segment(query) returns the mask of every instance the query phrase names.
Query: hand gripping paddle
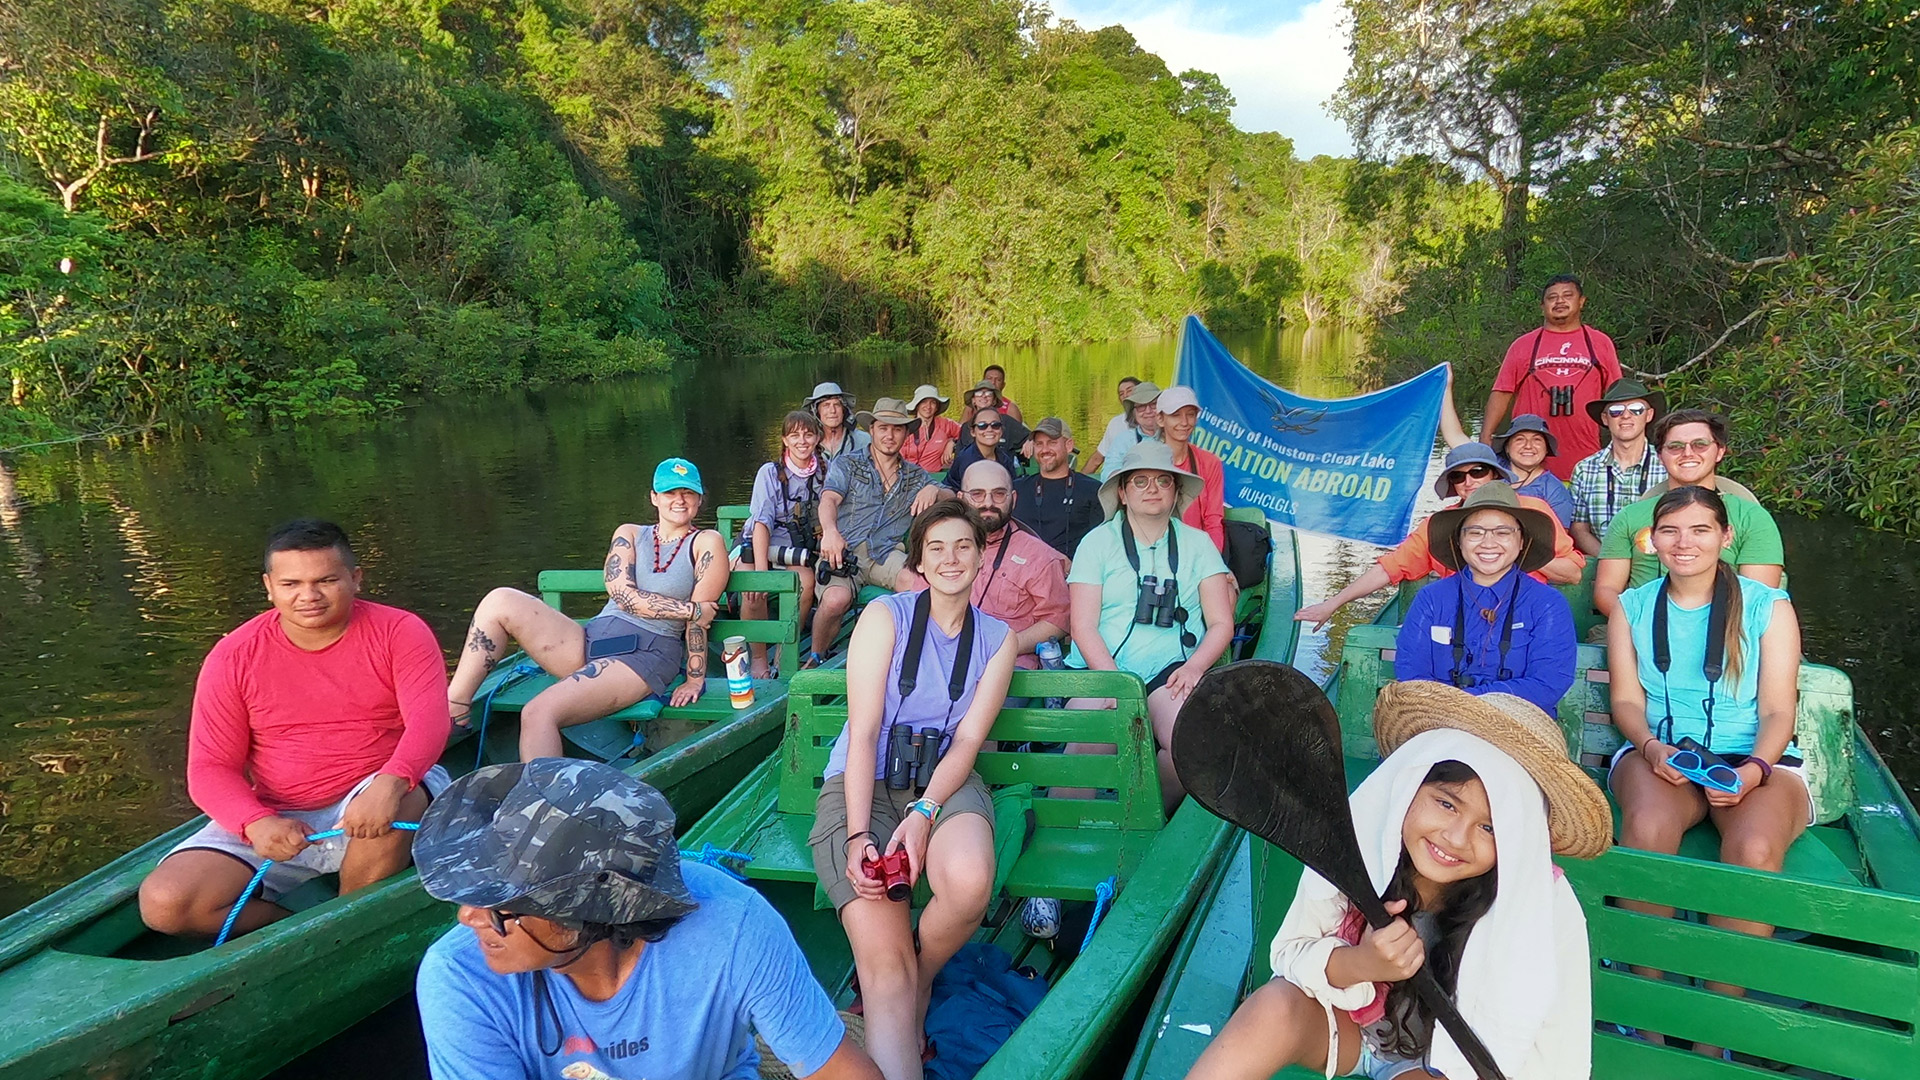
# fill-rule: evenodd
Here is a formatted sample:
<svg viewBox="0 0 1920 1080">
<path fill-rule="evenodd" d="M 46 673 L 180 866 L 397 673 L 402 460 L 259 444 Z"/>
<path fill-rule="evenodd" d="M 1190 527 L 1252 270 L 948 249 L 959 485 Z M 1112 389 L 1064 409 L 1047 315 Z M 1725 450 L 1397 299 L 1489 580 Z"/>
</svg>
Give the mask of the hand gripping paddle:
<svg viewBox="0 0 1920 1080">
<path fill-rule="evenodd" d="M 1380 929 L 1392 922 L 1367 873 L 1350 813 L 1338 716 L 1322 690 L 1296 668 L 1267 660 L 1247 660 L 1216 668 L 1203 677 L 1180 710 L 1169 747 L 1176 773 L 1190 795 L 1212 813 L 1285 851 L 1324 878 L 1355 904 L 1372 927 Z M 1495 1061 L 1424 965 L 1408 982 L 1451 1036 L 1482 1080 L 1505 1080 Z"/>
</svg>

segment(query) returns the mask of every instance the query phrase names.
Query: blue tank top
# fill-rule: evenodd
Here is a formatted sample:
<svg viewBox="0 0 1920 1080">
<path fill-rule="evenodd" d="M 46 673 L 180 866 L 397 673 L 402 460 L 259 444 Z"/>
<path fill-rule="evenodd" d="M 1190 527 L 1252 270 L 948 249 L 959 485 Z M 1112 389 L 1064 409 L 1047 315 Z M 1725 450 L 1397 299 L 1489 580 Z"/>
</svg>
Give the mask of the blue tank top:
<svg viewBox="0 0 1920 1080">
<path fill-rule="evenodd" d="M 647 525 L 639 528 L 633 556 L 633 567 L 638 589 L 680 600 L 690 599 L 694 584 L 693 547 L 699 529 L 692 530 L 662 552 L 657 542 L 655 526 Z M 600 614 L 620 618 L 658 635 L 677 638 L 685 634 L 685 620 L 668 620 L 639 617 L 623 611 L 610 599 Z M 664 557 L 666 561 L 664 570 L 654 570 Z"/>
<path fill-rule="evenodd" d="M 1713 684 L 1712 738 L 1708 740 L 1706 702 L 1709 687 L 1704 674 L 1710 604 L 1688 610 L 1667 598 L 1670 670 L 1663 675 L 1654 664 L 1653 612 L 1664 576 L 1622 593 L 1619 600 L 1631 624 L 1638 673 L 1646 698 L 1647 721 L 1653 734 L 1670 744 L 1688 735 L 1719 754 L 1744 754 L 1752 751 L 1759 727 L 1757 695 L 1761 639 L 1771 623 L 1775 602 L 1789 598 L 1785 591 L 1739 576 L 1742 608 L 1742 663 L 1737 681 L 1725 676 Z M 1673 720 L 1671 732 L 1664 723 L 1670 706 Z"/>
<path fill-rule="evenodd" d="M 958 701 L 949 701 L 950 683 L 958 650 L 959 634 L 948 636 L 933 620 L 929 619 L 912 695 L 903 700 L 899 692 L 899 678 L 909 638 L 915 603 L 924 590 L 881 596 L 870 603 L 885 608 L 890 615 L 895 629 L 891 661 L 888 666 L 878 748 L 887 747 L 893 726 L 904 723 L 914 728 L 937 727 L 942 731 L 943 752 L 960 720 L 966 715 L 986 667 L 1011 632 L 1007 624 L 974 608 L 975 632 L 964 690 Z M 844 726 L 833 745 L 824 777 L 829 778 L 846 772 L 848 729 Z M 876 753 L 875 779 L 885 777 L 886 753 Z"/>
</svg>

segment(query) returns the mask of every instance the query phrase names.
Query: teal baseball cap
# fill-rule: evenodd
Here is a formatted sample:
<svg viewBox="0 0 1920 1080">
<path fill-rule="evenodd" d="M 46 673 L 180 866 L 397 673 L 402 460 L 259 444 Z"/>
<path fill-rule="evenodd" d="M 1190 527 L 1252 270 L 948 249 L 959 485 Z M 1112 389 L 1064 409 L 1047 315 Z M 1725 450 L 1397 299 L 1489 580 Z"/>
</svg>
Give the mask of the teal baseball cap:
<svg viewBox="0 0 1920 1080">
<path fill-rule="evenodd" d="M 664 493 L 676 490 L 690 490 L 697 494 L 705 494 L 698 468 L 688 460 L 676 457 L 664 460 L 657 466 L 653 477 L 652 490 L 658 493 Z"/>
</svg>

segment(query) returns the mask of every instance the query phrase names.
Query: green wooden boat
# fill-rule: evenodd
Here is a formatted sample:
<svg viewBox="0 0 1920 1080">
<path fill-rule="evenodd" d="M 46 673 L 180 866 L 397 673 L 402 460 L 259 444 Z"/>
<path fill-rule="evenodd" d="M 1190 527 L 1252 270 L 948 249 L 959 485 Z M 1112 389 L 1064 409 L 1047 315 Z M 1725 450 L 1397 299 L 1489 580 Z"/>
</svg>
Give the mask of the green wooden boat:
<svg viewBox="0 0 1920 1080">
<path fill-rule="evenodd" d="M 1790 848 L 1783 874 L 1767 874 L 1717 863 L 1717 836 L 1708 824 L 1691 831 L 1677 857 L 1616 848 L 1598 860 L 1561 862 L 1586 910 L 1593 951 L 1594 1075 L 1609 1080 L 1705 1080 L 1781 1072 L 1798 1077 L 1904 1080 L 1920 1075 L 1920 817 L 1853 718 L 1851 684 L 1841 671 L 1812 663 L 1802 664 L 1797 733 L 1808 760 L 1817 816 L 1821 821 Z M 1244 833 L 1179 944 L 1127 1070 L 1129 1080 L 1179 1080 L 1246 993 L 1270 977 L 1267 948 L 1291 900 L 1300 868 L 1289 856 Z M 1378 760 L 1369 733 L 1373 697 L 1391 676 L 1398 603 L 1372 625 L 1352 629 L 1328 689 L 1340 713 L 1349 782 L 1357 784 Z M 1559 708 L 1570 753 L 1601 780 L 1606 759 L 1622 741 L 1610 721 L 1604 646 L 1580 645 L 1576 683 Z M 1755 938 L 1710 927 L 1698 918 L 1660 919 L 1624 911 L 1610 902 L 1619 897 L 1767 922 L 1783 928 L 1774 938 Z M 1621 1028 L 1646 1030 L 1732 1049 L 1733 1061 L 1720 1061 L 1629 1037 Z M 1745 999 L 1708 991 L 1706 981 L 1748 987 Z M 1665 981 L 1640 977 L 1628 969 L 1636 963 L 1670 971 Z"/>
<path fill-rule="evenodd" d="M 977 940 L 992 942 L 1045 976 L 1050 988 L 1042 1003 L 978 1074 L 984 1080 L 1088 1075 L 1154 974 L 1234 842 L 1236 832 L 1188 799 L 1169 818 L 1163 810 L 1141 680 L 1118 672 L 1016 671 L 1010 691 L 1012 697 L 1110 697 L 1118 703 L 1111 711 L 1082 711 L 1011 708 L 1001 711 L 990 736 L 1003 748 L 1022 742 L 1112 743 L 1114 753 L 1093 756 L 999 750 L 980 755 L 978 770 L 994 791 L 999 851 L 996 896 Z M 781 750 L 684 836 L 689 849 L 707 844 L 752 856 L 740 869 L 790 924 L 815 974 L 843 1008 L 852 1001 L 853 962 L 845 934 L 818 888 L 806 839 L 829 746 L 846 722 L 844 671 L 809 671 L 793 677 Z M 1295 643 L 1299 572 L 1293 533 L 1280 530 L 1265 589 L 1248 590 L 1240 607 L 1261 629 L 1243 654 L 1290 656 Z M 1016 910 L 1027 897 L 1044 896 L 1087 905 L 1110 878 L 1118 884 L 1111 907 L 1083 945 L 1078 932 L 1039 942 L 1021 933 Z M 1091 787 L 1103 792 L 1098 800 L 1058 799 L 1043 793 L 1052 786 Z"/>
<path fill-rule="evenodd" d="M 0 1076 L 15 1080 L 63 1077 L 243 1080 L 264 1075 L 409 990 L 420 955 L 452 923 L 453 909 L 423 893 L 412 870 L 345 898 L 335 898 L 332 878 L 313 882 L 283 900 L 295 915 L 217 948 L 148 933 L 140 921 L 136 897 L 139 883 L 172 846 L 201 826 L 203 817 L 178 827 L 0 922 L 0 1006 L 10 1021 L 0 1029 Z M 620 722 L 619 752 L 645 755 L 626 767 L 664 792 L 687 824 L 709 809 L 777 746 L 785 705 L 786 683 L 760 682 L 754 707 L 734 711 L 723 678 L 712 678 L 700 700 L 683 709 L 652 709 Z M 740 633 L 754 640 L 797 644 L 796 576 L 789 571 L 736 572 L 729 586 L 777 594 L 784 619 L 716 622 L 716 635 Z M 467 733 L 450 745 L 441 762 L 457 775 L 485 762 L 516 759 L 517 732 L 511 702 L 498 701 L 482 747 Z M 601 572 L 549 571 L 539 577 L 550 604 L 579 589 L 583 576 L 604 596 Z M 590 746 L 574 742 L 574 753 L 616 758 L 616 754 L 592 755 Z"/>
</svg>

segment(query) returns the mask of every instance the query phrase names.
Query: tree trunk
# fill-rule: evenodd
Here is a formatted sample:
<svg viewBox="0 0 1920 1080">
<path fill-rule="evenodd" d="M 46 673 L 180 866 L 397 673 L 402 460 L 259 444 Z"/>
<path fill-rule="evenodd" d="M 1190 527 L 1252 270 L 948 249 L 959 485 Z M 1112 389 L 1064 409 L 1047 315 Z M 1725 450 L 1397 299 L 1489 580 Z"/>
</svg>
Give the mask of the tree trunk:
<svg viewBox="0 0 1920 1080">
<path fill-rule="evenodd" d="M 1506 289 L 1509 293 L 1519 290 L 1522 284 L 1522 265 L 1526 249 L 1528 229 L 1528 209 L 1530 193 L 1526 170 L 1522 170 L 1506 187 L 1502 193 L 1502 212 L 1501 227 Z"/>
</svg>

